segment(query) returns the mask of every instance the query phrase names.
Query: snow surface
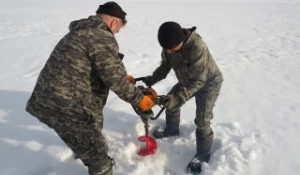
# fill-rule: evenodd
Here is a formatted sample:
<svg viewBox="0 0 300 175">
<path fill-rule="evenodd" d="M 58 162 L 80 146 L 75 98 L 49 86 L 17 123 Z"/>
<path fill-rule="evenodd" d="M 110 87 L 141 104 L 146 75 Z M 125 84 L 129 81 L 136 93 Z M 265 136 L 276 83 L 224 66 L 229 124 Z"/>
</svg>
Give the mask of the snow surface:
<svg viewBox="0 0 300 175">
<path fill-rule="evenodd" d="M 300 78 L 300 5 L 299 0 L 262 1 L 238 0 L 191 1 L 178 0 L 174 3 L 169 0 L 123 0 L 118 2 L 128 14 L 129 23 L 117 36 L 121 52 L 125 53 L 124 63 L 129 74 L 136 77 L 148 75 L 159 65 L 161 49 L 157 41 L 157 29 L 163 22 L 172 20 L 178 22 L 184 27 L 197 26 L 197 32 L 202 35 L 224 76 L 223 87 L 214 111 L 215 117 L 212 121 L 212 127 L 215 133 L 211 161 L 203 167 L 203 175 L 267 175 L 295 175 L 300 173 L 299 147 L 300 143 Z M 39 73 L 52 50 L 60 38 L 68 32 L 69 21 L 87 17 L 92 14 L 103 1 L 89 0 L 84 1 L 74 0 L 29 0 L 25 1 L 17 0 L 1 1 L 0 6 L 0 127 L 0 175 L 87 175 L 87 168 L 78 160 L 74 160 L 71 151 L 59 138 L 55 132 L 24 111 L 25 105 L 32 91 Z M 141 121 L 135 114 L 130 105 L 119 99 L 115 94 L 111 93 L 104 111 L 105 118 L 104 133 L 110 149 L 109 153 L 116 161 L 115 175 L 184 175 L 186 166 L 195 154 L 195 126 L 193 122 L 195 115 L 194 99 L 190 100 L 182 109 L 181 136 L 158 140 L 158 149 L 155 155 L 140 158 L 136 153 L 145 145 L 137 140 L 140 135 L 144 135 L 144 127 Z M 173 72 L 165 80 L 154 86 L 159 94 L 166 94 L 177 81 Z M 157 120 L 150 122 L 150 131 L 164 125 L 164 115 Z M 155 113 L 160 109 L 155 107 Z"/>
</svg>

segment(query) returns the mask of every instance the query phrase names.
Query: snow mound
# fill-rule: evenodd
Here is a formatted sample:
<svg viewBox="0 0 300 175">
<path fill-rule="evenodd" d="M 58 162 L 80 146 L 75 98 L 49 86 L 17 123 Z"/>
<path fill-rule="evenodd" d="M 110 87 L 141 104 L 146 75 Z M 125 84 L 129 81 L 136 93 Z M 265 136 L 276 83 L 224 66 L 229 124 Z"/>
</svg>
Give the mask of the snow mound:
<svg viewBox="0 0 300 175">
<path fill-rule="evenodd" d="M 138 123 L 133 127 L 127 130 L 124 134 L 123 140 L 107 136 L 107 140 L 109 144 L 110 151 L 110 155 L 115 158 L 117 165 L 115 172 L 117 175 L 126 174 L 125 171 L 132 175 L 142 172 L 149 174 L 177 175 L 188 174 L 185 170 L 187 164 L 194 156 L 196 147 L 195 126 L 192 122 L 186 122 L 185 120 L 184 125 L 180 126 L 181 134 L 179 137 L 174 137 L 159 139 L 157 139 L 158 149 L 154 155 L 143 157 L 137 155 L 138 151 L 144 147 L 145 143 L 140 142 L 136 139 L 141 135 L 144 135 L 144 128 L 142 123 Z M 215 137 L 212 148 L 212 155 L 209 163 L 205 163 L 203 166 L 203 174 L 209 175 L 240 174 L 249 168 L 249 165 L 257 163 L 257 158 L 266 154 L 271 143 L 271 139 L 259 131 L 250 131 L 237 122 L 231 123 L 217 123 L 211 124 L 215 134 Z M 150 125 L 150 135 L 154 129 L 158 129 L 162 126 L 154 127 Z M 160 119 L 159 124 L 164 123 Z"/>
</svg>

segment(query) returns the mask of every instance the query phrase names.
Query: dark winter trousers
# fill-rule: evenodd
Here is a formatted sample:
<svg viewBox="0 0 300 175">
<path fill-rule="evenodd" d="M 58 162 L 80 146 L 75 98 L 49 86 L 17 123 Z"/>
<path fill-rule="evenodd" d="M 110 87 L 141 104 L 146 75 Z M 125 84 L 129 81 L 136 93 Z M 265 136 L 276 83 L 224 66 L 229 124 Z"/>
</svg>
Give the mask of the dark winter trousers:
<svg viewBox="0 0 300 175">
<path fill-rule="evenodd" d="M 108 150 L 105 139 L 102 134 L 101 131 L 103 127 L 103 120 L 102 109 L 98 109 L 97 113 L 84 114 L 86 113 L 77 114 L 73 112 L 63 113 L 56 112 L 52 112 L 53 115 L 50 117 L 39 117 L 40 121 L 46 124 L 56 132 L 59 136 L 74 153 L 76 157 L 81 159 L 86 166 L 92 167 L 101 166 L 105 164 L 108 158 L 107 152 Z"/>
<path fill-rule="evenodd" d="M 210 122 L 213 117 L 213 109 L 222 85 L 222 82 L 215 82 L 213 81 L 199 90 L 199 91 L 195 93 L 196 109 L 196 116 L 194 122 L 195 123 L 197 127 L 196 134 L 197 139 L 211 139 L 211 136 L 213 132 L 210 126 Z M 166 109 L 166 125 L 172 126 L 173 128 L 177 127 L 178 129 L 179 125 L 180 108 L 174 108 L 170 109 Z M 177 89 L 180 86 L 175 85 L 171 91 L 170 90 L 169 94 L 176 93 Z"/>
</svg>

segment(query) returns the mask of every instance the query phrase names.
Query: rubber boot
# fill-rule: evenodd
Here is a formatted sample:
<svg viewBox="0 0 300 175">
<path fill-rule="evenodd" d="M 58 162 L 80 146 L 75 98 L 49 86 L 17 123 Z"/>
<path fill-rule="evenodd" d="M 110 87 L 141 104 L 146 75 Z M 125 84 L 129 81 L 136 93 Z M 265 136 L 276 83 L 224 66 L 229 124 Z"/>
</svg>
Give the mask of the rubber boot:
<svg viewBox="0 0 300 175">
<path fill-rule="evenodd" d="M 159 130 L 154 131 L 153 136 L 158 139 L 166 137 L 177 136 L 180 134 L 179 128 L 180 118 L 180 113 L 173 114 L 173 115 L 166 112 L 166 128 L 163 130 L 157 129 Z"/>
<path fill-rule="evenodd" d="M 211 154 L 211 148 L 213 140 L 214 134 L 212 133 L 206 138 L 200 137 L 197 131 L 196 132 L 196 136 L 197 152 L 193 159 L 191 160 L 187 166 L 187 171 L 192 174 L 200 174 L 202 170 L 202 163 L 204 162 L 208 162 L 210 158 Z"/>
<path fill-rule="evenodd" d="M 89 175 L 113 175 L 113 167 L 115 164 L 114 159 L 110 157 L 109 156 L 105 164 L 104 165 L 94 166 L 89 166 L 88 169 Z"/>
</svg>

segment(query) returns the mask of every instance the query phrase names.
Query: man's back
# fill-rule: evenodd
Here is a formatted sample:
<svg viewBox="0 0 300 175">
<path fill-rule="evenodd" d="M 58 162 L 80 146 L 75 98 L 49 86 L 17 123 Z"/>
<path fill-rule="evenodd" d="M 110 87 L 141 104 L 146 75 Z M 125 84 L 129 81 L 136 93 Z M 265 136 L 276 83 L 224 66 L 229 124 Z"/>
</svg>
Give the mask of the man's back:
<svg viewBox="0 0 300 175">
<path fill-rule="evenodd" d="M 40 74 L 34 91 L 27 105 L 26 110 L 36 117 L 37 112 L 44 108 L 44 109 L 49 110 L 62 111 L 68 109 L 76 110 L 81 113 L 85 110 L 88 110 L 85 107 L 90 105 L 92 98 L 92 91 L 101 91 L 105 97 L 108 93 L 108 89 L 93 70 L 93 56 L 91 55 L 93 46 L 97 43 L 98 49 L 102 49 L 103 54 L 105 54 L 105 48 L 109 43 L 113 49 L 117 50 L 117 44 L 115 39 L 104 22 L 99 18 L 95 16 L 90 16 L 89 18 L 76 21 L 73 21 L 70 25 L 70 32 L 62 38 L 54 49 Z"/>
</svg>

